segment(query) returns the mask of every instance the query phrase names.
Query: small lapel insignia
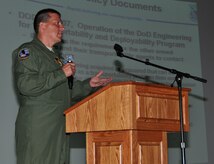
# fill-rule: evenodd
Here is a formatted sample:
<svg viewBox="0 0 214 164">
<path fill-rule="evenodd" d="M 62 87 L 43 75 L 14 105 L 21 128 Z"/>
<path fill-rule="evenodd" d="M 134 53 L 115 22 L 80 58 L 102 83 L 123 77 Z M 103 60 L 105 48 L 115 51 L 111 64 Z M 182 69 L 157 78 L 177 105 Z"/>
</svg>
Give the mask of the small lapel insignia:
<svg viewBox="0 0 214 164">
<path fill-rule="evenodd" d="M 55 62 L 61 66 L 63 65 L 61 61 L 58 57 L 55 57 Z"/>
</svg>

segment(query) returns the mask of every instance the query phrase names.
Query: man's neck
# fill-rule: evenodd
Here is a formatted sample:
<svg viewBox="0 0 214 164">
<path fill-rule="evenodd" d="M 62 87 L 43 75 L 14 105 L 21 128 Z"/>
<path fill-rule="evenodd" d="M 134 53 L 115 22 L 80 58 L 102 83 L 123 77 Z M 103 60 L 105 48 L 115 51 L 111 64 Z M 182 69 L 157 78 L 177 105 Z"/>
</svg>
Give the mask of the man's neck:
<svg viewBox="0 0 214 164">
<path fill-rule="evenodd" d="M 51 41 L 50 43 L 50 41 L 47 37 L 43 37 L 43 36 L 38 34 L 38 36 L 37 36 L 40 41 L 49 49 L 52 49 L 54 45 Z"/>
</svg>

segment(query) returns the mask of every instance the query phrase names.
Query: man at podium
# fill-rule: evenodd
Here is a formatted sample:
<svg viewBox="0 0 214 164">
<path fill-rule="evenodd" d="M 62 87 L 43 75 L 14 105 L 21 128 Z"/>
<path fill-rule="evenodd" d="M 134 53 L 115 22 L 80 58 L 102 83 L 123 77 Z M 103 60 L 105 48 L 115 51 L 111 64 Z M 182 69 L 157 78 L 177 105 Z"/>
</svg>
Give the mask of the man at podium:
<svg viewBox="0 0 214 164">
<path fill-rule="evenodd" d="M 69 146 L 68 137 L 65 132 L 65 119 L 63 114 L 64 110 L 70 107 L 72 99 L 79 99 L 90 94 L 93 89 L 94 88 L 105 85 L 111 81 L 111 78 L 100 78 L 103 72 L 101 71 L 95 76 L 87 80 L 78 82 L 74 81 L 72 88 L 69 90 L 67 78 L 75 74 L 75 64 L 71 62 L 64 64 L 60 61 L 60 56 L 54 47 L 55 44 L 61 42 L 62 38 L 62 34 L 64 30 L 64 26 L 61 19 L 61 14 L 57 11 L 53 9 L 43 9 L 37 13 L 34 19 L 34 24 L 35 36 L 31 42 L 25 43 L 23 44 L 13 52 L 14 62 L 14 69 L 15 81 L 17 88 L 20 106 L 16 122 L 16 127 L 15 132 L 16 142 L 17 164 L 69 164 Z"/>
</svg>

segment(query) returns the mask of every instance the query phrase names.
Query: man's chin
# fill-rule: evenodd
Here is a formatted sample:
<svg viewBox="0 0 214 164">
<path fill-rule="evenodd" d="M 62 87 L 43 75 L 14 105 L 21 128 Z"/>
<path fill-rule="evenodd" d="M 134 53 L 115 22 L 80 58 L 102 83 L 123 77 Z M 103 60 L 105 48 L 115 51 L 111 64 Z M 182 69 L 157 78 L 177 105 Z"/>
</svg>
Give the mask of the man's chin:
<svg viewBox="0 0 214 164">
<path fill-rule="evenodd" d="M 64 43 L 63 39 L 59 39 L 61 40 L 56 41 L 54 45 L 56 46 L 62 44 L 60 43 Z"/>
<path fill-rule="evenodd" d="M 59 43 L 63 41 L 63 39 L 61 37 L 57 39 L 56 43 Z"/>
</svg>

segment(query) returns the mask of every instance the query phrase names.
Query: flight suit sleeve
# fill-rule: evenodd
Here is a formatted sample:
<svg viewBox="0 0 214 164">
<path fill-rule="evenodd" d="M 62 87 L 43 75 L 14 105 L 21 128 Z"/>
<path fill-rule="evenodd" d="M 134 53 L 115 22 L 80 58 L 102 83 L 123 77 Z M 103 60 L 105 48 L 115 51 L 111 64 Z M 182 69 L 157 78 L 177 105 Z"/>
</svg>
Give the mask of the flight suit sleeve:
<svg viewBox="0 0 214 164">
<path fill-rule="evenodd" d="M 42 62 L 40 61 L 41 59 L 37 57 L 35 53 L 31 52 L 30 49 L 23 49 L 21 50 L 17 50 L 13 52 L 14 60 L 14 71 L 16 83 L 18 89 L 21 94 L 28 96 L 37 96 L 42 94 L 61 84 L 63 82 L 67 80 L 67 79 L 64 73 L 61 68 L 53 70 L 54 71 L 40 71 L 41 66 Z"/>
<path fill-rule="evenodd" d="M 80 101 L 89 95 L 93 93 L 100 88 L 98 87 L 92 88 L 90 85 L 90 78 L 83 81 L 77 80 L 74 81 L 73 89 L 72 87 L 71 94 L 71 105 L 73 105 L 78 102 Z"/>
</svg>

